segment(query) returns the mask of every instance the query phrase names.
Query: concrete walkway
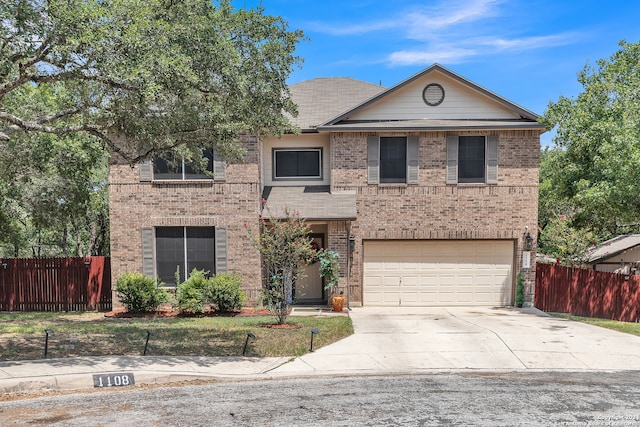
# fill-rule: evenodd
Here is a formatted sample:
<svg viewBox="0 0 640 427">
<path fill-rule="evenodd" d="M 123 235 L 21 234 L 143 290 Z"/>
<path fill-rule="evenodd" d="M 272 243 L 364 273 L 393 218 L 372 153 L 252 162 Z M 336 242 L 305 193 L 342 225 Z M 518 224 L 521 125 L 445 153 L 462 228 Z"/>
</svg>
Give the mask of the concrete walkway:
<svg viewBox="0 0 640 427">
<path fill-rule="evenodd" d="M 19 392 L 50 389 L 77 389 L 94 387 L 94 375 L 110 373 L 134 373 L 135 384 L 165 382 L 201 378 L 238 379 L 260 379 L 292 376 L 415 373 L 467 370 L 506 371 L 533 370 L 640 370 L 640 337 L 634 336 L 576 322 L 550 317 L 536 309 L 492 308 L 360 308 L 350 311 L 356 333 L 345 339 L 295 359 L 288 358 L 123 356 L 58 359 L 12 362 L 0 362 L 0 392 Z"/>
</svg>

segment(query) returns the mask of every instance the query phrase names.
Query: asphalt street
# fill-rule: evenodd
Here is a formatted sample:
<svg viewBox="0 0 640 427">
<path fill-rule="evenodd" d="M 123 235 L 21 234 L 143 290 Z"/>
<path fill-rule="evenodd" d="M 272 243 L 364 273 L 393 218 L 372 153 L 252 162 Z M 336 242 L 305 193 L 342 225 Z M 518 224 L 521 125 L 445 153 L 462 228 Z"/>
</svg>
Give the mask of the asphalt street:
<svg viewBox="0 0 640 427">
<path fill-rule="evenodd" d="M 472 372 L 448 374 L 325 377 L 221 382 L 195 386 L 163 387 L 148 389 L 114 389 L 11 401 L 0 403 L 0 418 L 4 426 L 50 425 L 55 426 L 118 426 L 133 425 L 156 426 L 360 426 L 556 426 L 640 426 L 640 371 L 622 372 L 518 372 L 502 373 Z"/>
</svg>

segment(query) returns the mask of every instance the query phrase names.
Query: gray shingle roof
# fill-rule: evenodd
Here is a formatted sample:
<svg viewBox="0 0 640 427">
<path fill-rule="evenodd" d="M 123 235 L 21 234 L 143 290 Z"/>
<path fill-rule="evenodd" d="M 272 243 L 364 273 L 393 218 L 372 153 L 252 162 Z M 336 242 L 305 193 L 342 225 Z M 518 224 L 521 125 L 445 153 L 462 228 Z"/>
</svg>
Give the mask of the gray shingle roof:
<svg viewBox="0 0 640 427">
<path fill-rule="evenodd" d="M 297 187 L 290 186 L 288 187 L 271 187 L 265 188 L 266 207 L 275 219 L 285 219 L 287 210 L 291 214 L 298 213 L 301 218 L 308 220 L 355 220 L 357 215 L 356 202 L 356 193 L 332 193 L 328 191 L 319 191 L 313 187 Z"/>
<path fill-rule="evenodd" d="M 591 263 L 609 258 L 640 245 L 640 234 L 634 234 L 630 235 L 621 235 L 606 241 L 590 249 L 589 263 L 590 261 Z"/>
<path fill-rule="evenodd" d="M 347 77 L 338 77 L 336 78 L 318 78 L 294 84 L 289 87 L 292 99 L 298 106 L 298 117 L 290 119 L 303 130 L 313 129 L 317 126 L 373 97 L 387 88 Z"/>
</svg>

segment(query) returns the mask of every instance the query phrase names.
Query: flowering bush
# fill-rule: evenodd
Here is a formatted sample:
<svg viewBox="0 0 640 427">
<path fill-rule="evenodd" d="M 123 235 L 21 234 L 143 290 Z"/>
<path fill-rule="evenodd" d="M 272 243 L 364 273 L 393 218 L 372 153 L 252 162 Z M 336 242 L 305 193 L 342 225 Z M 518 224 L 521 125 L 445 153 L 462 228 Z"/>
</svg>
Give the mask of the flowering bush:
<svg viewBox="0 0 640 427">
<path fill-rule="evenodd" d="M 275 219 L 269 214 L 268 220 L 261 215 L 261 228 L 258 234 L 247 228 L 253 236 L 254 246 L 260 251 L 267 280 L 260 296 L 262 303 L 277 317 L 278 323 L 284 324 L 288 315 L 290 305 L 293 301 L 293 285 L 302 274 L 307 261 L 313 254 L 310 235 L 311 227 L 296 213 L 285 212 L 285 218 L 281 220 Z"/>
<path fill-rule="evenodd" d="M 565 215 L 560 215 L 550 221 L 542 231 L 540 237 L 543 246 L 542 249 L 546 255 L 559 259 L 563 265 L 577 266 L 587 261 L 589 256 L 588 249 L 595 244 L 597 240 L 595 234 L 589 230 L 583 229 L 577 229 L 572 226 L 570 217 Z"/>
</svg>

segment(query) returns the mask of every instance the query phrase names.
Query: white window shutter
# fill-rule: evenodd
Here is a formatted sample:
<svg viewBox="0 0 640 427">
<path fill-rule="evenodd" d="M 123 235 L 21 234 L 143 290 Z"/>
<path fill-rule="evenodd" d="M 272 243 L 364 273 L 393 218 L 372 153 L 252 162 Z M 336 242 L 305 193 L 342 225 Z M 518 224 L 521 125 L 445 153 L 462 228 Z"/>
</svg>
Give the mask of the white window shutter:
<svg viewBox="0 0 640 427">
<path fill-rule="evenodd" d="M 418 136 L 409 136 L 407 143 L 407 184 L 418 184 L 419 164 L 419 140 Z"/>
<path fill-rule="evenodd" d="M 458 181 L 458 136 L 447 136 L 446 141 L 446 151 L 447 155 L 446 164 L 446 184 L 456 184 Z"/>
<path fill-rule="evenodd" d="M 142 251 L 143 259 L 142 272 L 145 276 L 150 277 L 155 277 L 154 258 L 154 228 L 146 227 L 142 229 Z"/>
<path fill-rule="evenodd" d="M 227 272 L 227 229 L 222 227 L 215 227 L 215 274 Z"/>
<path fill-rule="evenodd" d="M 143 160 L 139 165 L 139 178 L 141 182 L 151 182 L 152 180 L 152 165 L 151 160 Z"/>
<path fill-rule="evenodd" d="M 486 184 L 497 184 L 498 182 L 498 135 L 491 135 L 487 137 L 486 162 Z"/>
<path fill-rule="evenodd" d="M 380 163 L 379 158 L 379 136 L 368 136 L 367 141 L 367 179 L 369 184 L 379 184 L 379 167 Z"/>
<path fill-rule="evenodd" d="M 213 169 L 214 181 L 226 181 L 226 163 L 221 157 L 217 151 L 213 151 Z"/>
</svg>

